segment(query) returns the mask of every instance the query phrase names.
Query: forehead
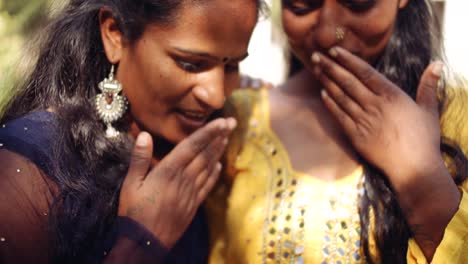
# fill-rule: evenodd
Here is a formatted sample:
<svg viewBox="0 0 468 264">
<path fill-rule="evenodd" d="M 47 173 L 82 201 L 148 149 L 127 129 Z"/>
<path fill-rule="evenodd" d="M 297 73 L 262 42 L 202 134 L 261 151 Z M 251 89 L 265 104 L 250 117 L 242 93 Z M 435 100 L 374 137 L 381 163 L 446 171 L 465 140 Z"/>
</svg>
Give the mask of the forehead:
<svg viewBox="0 0 468 264">
<path fill-rule="evenodd" d="M 175 21 L 167 26 L 160 26 L 156 24 L 149 25 L 146 31 L 160 40 L 166 41 L 174 44 L 181 43 L 189 43 L 194 46 L 200 46 L 208 48 L 212 48 L 211 46 L 224 46 L 227 48 L 234 46 L 233 44 L 243 44 L 247 45 L 249 38 L 257 19 L 257 8 L 255 0 L 201 0 L 194 1 L 190 0 L 185 2 L 177 12 Z"/>
<path fill-rule="evenodd" d="M 376 27 L 388 25 L 388 23 L 393 22 L 397 17 L 401 0 L 282 0 L 282 13 L 283 19 L 287 16 L 296 20 L 300 20 L 306 22 L 308 18 L 320 19 L 322 22 L 331 23 L 338 23 L 342 25 L 352 24 L 353 25 L 364 29 L 369 26 Z M 293 4 L 303 7 L 302 6 L 316 7 L 309 10 L 311 11 L 304 16 L 292 16 L 290 7 Z M 366 9 L 359 10 L 359 5 L 368 5 Z"/>
</svg>

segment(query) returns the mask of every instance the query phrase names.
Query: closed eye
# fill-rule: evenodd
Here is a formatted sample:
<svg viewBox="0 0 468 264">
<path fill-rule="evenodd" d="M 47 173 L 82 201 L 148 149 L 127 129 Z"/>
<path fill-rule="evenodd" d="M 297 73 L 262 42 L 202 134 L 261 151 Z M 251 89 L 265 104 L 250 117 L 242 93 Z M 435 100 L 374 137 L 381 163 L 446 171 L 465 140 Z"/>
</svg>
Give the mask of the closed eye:
<svg viewBox="0 0 468 264">
<path fill-rule="evenodd" d="M 175 60 L 178 66 L 185 71 L 190 72 L 199 72 L 203 70 L 204 68 L 204 63 L 200 62 L 190 62 L 186 60 L 181 59 L 177 59 Z"/>
<path fill-rule="evenodd" d="M 366 11 L 372 7 L 376 2 L 376 0 L 341 0 L 340 2 L 345 6 L 354 11 L 358 12 L 362 12 Z"/>
<path fill-rule="evenodd" d="M 289 10 L 296 15 L 300 16 L 305 15 L 310 12 L 318 8 L 320 8 L 323 3 L 323 0 L 282 0 L 283 6 L 287 9 Z"/>
</svg>

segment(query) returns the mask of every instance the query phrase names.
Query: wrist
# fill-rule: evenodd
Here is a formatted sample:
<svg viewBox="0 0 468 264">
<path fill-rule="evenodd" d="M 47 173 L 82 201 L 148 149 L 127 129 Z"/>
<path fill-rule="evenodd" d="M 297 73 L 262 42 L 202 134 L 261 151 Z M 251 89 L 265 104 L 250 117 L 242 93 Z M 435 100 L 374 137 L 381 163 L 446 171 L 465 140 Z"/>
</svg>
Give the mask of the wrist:
<svg viewBox="0 0 468 264">
<path fill-rule="evenodd" d="M 458 209 L 459 204 L 461 199 L 461 195 L 456 185 L 448 171 L 444 165 L 437 165 L 427 169 L 425 175 L 414 175 L 411 181 L 408 181 L 406 185 L 401 185 L 395 189 L 400 206 L 413 235 L 421 248 L 430 248 L 434 250 L 442 239 L 446 227 Z"/>
<path fill-rule="evenodd" d="M 153 234 L 142 225 L 130 218 L 119 216 L 114 223 L 104 242 L 104 249 L 103 253 L 106 263 L 161 263 L 167 255 L 169 251 Z"/>
</svg>

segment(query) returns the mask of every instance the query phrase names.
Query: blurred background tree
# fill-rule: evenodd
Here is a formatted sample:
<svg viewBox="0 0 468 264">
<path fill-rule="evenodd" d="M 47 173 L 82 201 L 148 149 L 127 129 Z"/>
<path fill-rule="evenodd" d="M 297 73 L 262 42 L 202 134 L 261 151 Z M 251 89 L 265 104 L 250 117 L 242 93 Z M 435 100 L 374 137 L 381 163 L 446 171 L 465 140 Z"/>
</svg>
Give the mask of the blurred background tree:
<svg viewBox="0 0 468 264">
<path fill-rule="evenodd" d="M 43 27 L 53 12 L 62 6 L 65 0 L 0 0 L 0 116 L 6 103 L 11 95 L 11 89 L 15 82 L 21 80 L 25 73 L 28 63 L 34 59 L 34 52 L 28 42 L 32 41 L 39 29 Z"/>
</svg>

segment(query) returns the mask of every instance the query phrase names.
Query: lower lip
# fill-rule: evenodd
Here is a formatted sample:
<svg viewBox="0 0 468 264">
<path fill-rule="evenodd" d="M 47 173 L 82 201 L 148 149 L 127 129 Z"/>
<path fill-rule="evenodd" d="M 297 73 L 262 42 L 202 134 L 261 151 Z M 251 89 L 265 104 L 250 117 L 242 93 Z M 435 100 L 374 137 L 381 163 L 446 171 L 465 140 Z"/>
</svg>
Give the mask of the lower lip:
<svg viewBox="0 0 468 264">
<path fill-rule="evenodd" d="M 206 124 L 206 119 L 194 119 L 187 116 L 182 113 L 178 112 L 176 114 L 178 119 L 182 124 L 185 128 L 186 127 L 194 129 L 197 129 L 201 127 Z"/>
</svg>

